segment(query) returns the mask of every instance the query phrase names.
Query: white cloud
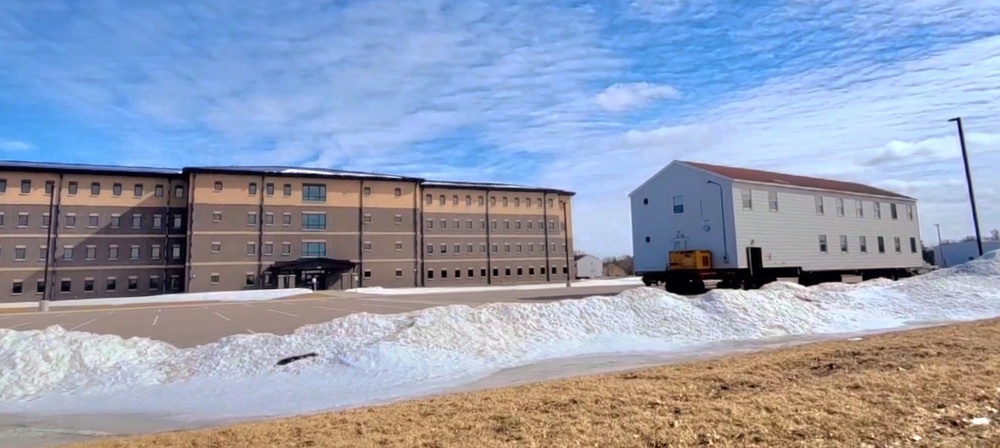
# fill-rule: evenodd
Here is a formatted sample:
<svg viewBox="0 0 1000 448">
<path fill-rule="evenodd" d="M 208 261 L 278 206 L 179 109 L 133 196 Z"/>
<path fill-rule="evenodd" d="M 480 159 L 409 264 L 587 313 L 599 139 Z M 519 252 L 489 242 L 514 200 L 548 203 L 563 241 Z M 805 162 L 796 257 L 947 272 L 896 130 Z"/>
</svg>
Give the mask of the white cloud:
<svg viewBox="0 0 1000 448">
<path fill-rule="evenodd" d="M 657 100 L 678 98 L 680 94 L 675 88 L 665 85 L 658 85 L 644 82 L 636 83 L 619 83 L 610 86 L 596 96 L 595 100 L 603 109 L 613 112 L 617 112 L 641 108 Z"/>
<path fill-rule="evenodd" d="M 13 152 L 20 152 L 29 151 L 35 149 L 34 145 L 26 142 L 15 140 L 0 140 L 0 151 Z"/>
</svg>

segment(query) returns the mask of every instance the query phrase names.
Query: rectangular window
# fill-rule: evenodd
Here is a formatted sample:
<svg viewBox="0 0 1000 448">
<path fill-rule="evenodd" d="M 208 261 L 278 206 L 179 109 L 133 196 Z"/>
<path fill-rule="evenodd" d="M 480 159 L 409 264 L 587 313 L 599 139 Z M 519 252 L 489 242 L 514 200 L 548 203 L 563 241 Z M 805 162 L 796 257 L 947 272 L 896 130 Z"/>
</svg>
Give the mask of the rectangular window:
<svg viewBox="0 0 1000 448">
<path fill-rule="evenodd" d="M 157 197 L 163 197 L 164 195 L 164 186 L 161 184 L 156 184 L 154 188 L 154 196 Z"/>
<path fill-rule="evenodd" d="M 399 241 L 396 241 L 394 245 L 394 250 L 397 251 L 402 251 L 403 249 L 403 243 Z"/>
<path fill-rule="evenodd" d="M 674 195 L 673 198 L 673 214 L 683 214 L 684 212 L 683 195 Z"/>
<path fill-rule="evenodd" d="M 90 193 L 92 196 L 96 196 L 100 195 L 101 188 L 101 184 L 98 182 L 92 182 L 90 186 Z"/>
<path fill-rule="evenodd" d="M 842 253 L 847 253 L 849 248 L 848 243 L 848 237 L 845 235 L 840 235 L 840 248 Z"/>
<path fill-rule="evenodd" d="M 909 238 L 910 244 L 911 253 L 916 253 L 917 251 L 917 242 L 915 237 L 911 237 Z"/>
<path fill-rule="evenodd" d="M 502 196 L 502 207 L 508 207 L 509 203 L 508 198 L 504 196 L 503 198 Z"/>
<path fill-rule="evenodd" d="M 93 292 L 94 290 L 94 281 L 92 278 L 88 278 L 84 280 L 84 292 Z"/>
<path fill-rule="evenodd" d="M 116 278 L 112 277 L 111 277 L 106 280 L 106 291 L 110 292 L 114 292 L 116 289 L 117 285 Z"/>
<path fill-rule="evenodd" d="M 173 291 L 179 290 L 181 286 L 180 277 L 179 275 L 171 275 L 169 281 L 169 286 L 168 288 Z"/>
<path fill-rule="evenodd" d="M 221 253 L 221 242 L 212 242 L 211 245 L 211 249 L 210 249 L 212 253 Z"/>
<path fill-rule="evenodd" d="M 440 253 L 446 253 L 448 252 L 446 243 L 441 243 L 440 246 Z"/>
<path fill-rule="evenodd" d="M 42 220 L 41 227 L 46 228 L 50 226 L 51 219 L 49 213 L 48 214 L 47 212 L 42 214 Z"/>
<path fill-rule="evenodd" d="M 326 199 L 326 186 L 322 184 L 303 184 L 302 191 L 302 200 L 309 202 L 324 202 Z"/>
<path fill-rule="evenodd" d="M 370 196 L 372 192 L 371 187 L 366 186 L 366 187 L 363 188 L 363 195 L 366 196 Z"/>
<path fill-rule="evenodd" d="M 909 221 L 913 221 L 914 217 L 913 207 L 910 203 L 906 205 L 906 210 L 907 220 Z"/>
<path fill-rule="evenodd" d="M 434 253 L 434 248 L 433 244 L 427 244 L 426 247 L 426 252 L 429 254 Z"/>
<path fill-rule="evenodd" d="M 883 236 L 879 236 L 877 237 L 878 251 L 880 253 L 885 253 L 884 237 Z"/>
<path fill-rule="evenodd" d="M 283 196 L 284 196 L 288 197 L 292 195 L 292 188 L 291 184 L 284 184 L 283 187 Z"/>
<path fill-rule="evenodd" d="M 867 253 L 867 244 L 866 237 L 864 236 L 859 236 L 859 240 L 860 252 L 863 253 Z"/>
<path fill-rule="evenodd" d="M 283 226 L 291 226 L 292 224 L 292 218 L 291 213 L 286 212 L 284 213 L 283 214 Z"/>
<path fill-rule="evenodd" d="M 66 260 L 72 260 L 73 258 L 73 246 L 64 246 L 63 255 L 63 259 Z"/>
<path fill-rule="evenodd" d="M 140 258 L 140 246 L 138 245 L 131 245 L 130 248 L 130 257 L 132 260 L 136 260 Z"/>
<path fill-rule="evenodd" d="M 394 274 L 396 278 L 401 278 L 403 274 L 403 270 L 398 268 L 395 270 L 395 274 Z"/>
<path fill-rule="evenodd" d="M 123 189 L 123 187 L 121 183 L 113 183 L 113 195 L 116 196 L 121 196 Z"/>
<path fill-rule="evenodd" d="M 890 215 L 892 220 L 896 220 L 898 219 L 897 208 L 897 204 L 893 203 L 890 203 Z"/>
<path fill-rule="evenodd" d="M 873 203 L 874 207 L 874 218 L 876 219 L 880 219 L 882 218 L 881 209 L 881 203 L 879 202 L 875 202 Z"/>
<path fill-rule="evenodd" d="M 275 189 L 275 185 L 272 183 L 267 183 L 265 186 L 265 194 L 268 196 L 273 196 L 274 194 Z"/>
<path fill-rule="evenodd" d="M 256 212 L 248 212 L 247 215 L 247 225 L 250 226 L 257 225 L 258 221 L 258 217 Z"/>
<path fill-rule="evenodd" d="M 180 244 L 173 244 L 171 248 L 171 257 L 174 259 L 180 259 L 182 255 L 182 251 L 181 246 Z"/>
<path fill-rule="evenodd" d="M 20 192 L 23 194 L 27 194 L 31 192 L 31 180 L 23 180 L 21 181 Z"/>
<path fill-rule="evenodd" d="M 842 217 L 845 216 L 845 207 L 843 198 L 836 198 L 836 202 L 837 214 L 838 217 Z"/>
<path fill-rule="evenodd" d="M 223 182 L 221 181 L 215 181 L 213 185 L 213 188 L 215 192 L 221 192 L 223 189 Z"/>
<path fill-rule="evenodd" d="M 748 189 L 741 189 L 741 193 L 742 207 L 745 210 L 752 210 L 752 190 Z"/>
<path fill-rule="evenodd" d="M 215 284 L 216 284 L 220 283 L 221 277 L 220 279 L 220 274 L 216 273 L 212 273 L 210 276 L 210 283 Z"/>
<path fill-rule="evenodd" d="M 425 228 L 428 229 L 433 229 L 434 227 L 434 223 L 433 219 L 427 219 L 426 221 Z"/>
<path fill-rule="evenodd" d="M 183 198 L 184 196 L 184 187 L 182 186 L 175 186 L 174 191 L 174 196 L 177 198 Z"/>
<path fill-rule="evenodd" d="M 76 195 L 78 192 L 78 182 L 74 181 L 69 181 L 67 191 L 69 195 Z"/>
<path fill-rule="evenodd" d="M 434 270 L 432 269 L 428 269 L 427 272 L 427 278 L 429 279 L 433 279 L 434 277 Z"/>
<path fill-rule="evenodd" d="M 263 254 L 268 256 L 273 255 L 273 243 L 271 242 L 265 242 L 263 246 Z"/>
<path fill-rule="evenodd" d="M 453 195 L 452 198 L 452 204 L 456 206 L 459 205 L 459 199 L 458 195 Z"/>
<path fill-rule="evenodd" d="M 325 230 L 327 227 L 327 215 L 324 213 L 302 213 L 301 217 L 302 221 L 302 230 Z"/>
<path fill-rule="evenodd" d="M 368 241 L 364 241 L 366 242 L 363 242 L 363 251 L 371 251 L 372 249 L 372 243 Z"/>
<path fill-rule="evenodd" d="M 22 294 L 23 292 L 23 281 L 21 280 L 14 280 L 12 285 L 11 292 L 12 294 L 17 295 Z"/>
<path fill-rule="evenodd" d="M 769 211 L 774 212 L 779 212 L 778 196 L 777 191 L 768 191 Z"/>
<path fill-rule="evenodd" d="M 282 255 L 287 256 L 291 254 L 291 243 L 285 241 L 282 245 Z"/>
<path fill-rule="evenodd" d="M 255 255 L 256 253 L 256 243 L 252 242 L 247 242 L 246 247 L 246 255 Z"/>
<path fill-rule="evenodd" d="M 149 290 L 154 291 L 160 290 L 161 286 L 161 284 L 160 280 L 158 276 L 150 276 L 149 281 Z"/>
<path fill-rule="evenodd" d="M 394 224 L 399 225 L 403 223 L 403 216 L 398 214 L 394 216 Z"/>
<path fill-rule="evenodd" d="M 433 203 L 433 195 L 431 194 L 426 194 L 425 197 L 425 204 L 428 205 L 432 205 Z"/>
<path fill-rule="evenodd" d="M 91 260 L 97 259 L 96 258 L 96 246 L 91 245 L 86 247 L 85 253 L 86 259 Z"/>
<path fill-rule="evenodd" d="M 301 249 L 302 257 L 325 257 L 327 252 L 326 251 L 326 242 L 302 242 Z"/>
<path fill-rule="evenodd" d="M 72 283 L 71 279 L 61 279 L 60 286 L 60 292 L 65 293 L 71 292 L 72 288 Z"/>
<path fill-rule="evenodd" d="M 394 189 L 394 196 L 396 197 L 400 197 L 402 196 L 402 192 L 401 188 L 397 187 L 395 188 Z"/>
<path fill-rule="evenodd" d="M 0 178 L 0 193 L 5 193 L 7 188 L 7 180 L 4 178 Z"/>
<path fill-rule="evenodd" d="M 38 279 L 36 283 L 36 294 L 42 294 L 44 293 L 46 288 L 45 281 L 41 279 Z"/>
<path fill-rule="evenodd" d="M 453 252 L 456 253 L 456 254 L 461 253 L 461 246 L 459 243 L 455 243 L 453 246 Z"/>
<path fill-rule="evenodd" d="M 157 214 L 153 216 L 153 221 L 152 228 L 155 229 L 161 229 L 163 224 L 162 221 L 162 215 Z"/>
<path fill-rule="evenodd" d="M 825 211 L 824 204 L 824 200 L 823 196 L 815 196 L 815 211 L 817 215 L 824 215 Z"/>
<path fill-rule="evenodd" d="M 472 243 L 467 243 L 466 248 L 466 252 L 469 253 L 473 253 L 474 251 L 474 244 Z"/>
<path fill-rule="evenodd" d="M 819 235 L 819 248 L 821 253 L 827 253 L 828 251 L 827 243 L 827 239 L 826 235 Z"/>
<path fill-rule="evenodd" d="M 52 195 L 54 191 L 54 187 L 55 185 L 54 181 L 46 181 L 45 184 L 45 194 L 48 195 Z"/>
<path fill-rule="evenodd" d="M 861 218 L 865 217 L 864 216 L 863 201 L 861 200 L 855 200 L 856 217 Z"/>
<path fill-rule="evenodd" d="M 179 214 L 177 214 L 173 216 L 173 225 L 174 229 L 181 229 L 181 228 L 183 224 L 183 217 Z"/>
<path fill-rule="evenodd" d="M 17 226 L 20 227 L 27 227 L 29 224 L 29 215 L 26 213 L 19 213 L 18 218 Z"/>
<path fill-rule="evenodd" d="M 161 251 L 161 246 L 159 245 L 151 245 L 150 258 L 154 260 L 156 260 L 160 259 L 162 254 Z"/>
<path fill-rule="evenodd" d="M 363 222 L 364 224 L 368 224 L 372 223 L 372 215 L 368 214 L 364 214 L 363 217 Z"/>
<path fill-rule="evenodd" d="M 120 226 L 120 215 L 114 213 L 111 217 L 110 223 L 110 227 L 113 228 L 119 228 Z"/>
<path fill-rule="evenodd" d="M 118 251 L 119 249 L 117 245 L 110 245 L 108 251 L 108 258 L 111 260 L 117 260 L 119 255 Z"/>
<path fill-rule="evenodd" d="M 248 185 L 248 195 L 256 196 L 257 192 L 257 184 L 254 182 L 250 182 Z"/>
<path fill-rule="evenodd" d="M 245 280 L 245 285 L 248 286 L 253 286 L 256 284 L 256 280 L 255 275 L 254 273 L 246 273 Z"/>
<path fill-rule="evenodd" d="M 274 224 L 274 214 L 271 212 L 266 212 L 264 218 L 264 224 L 267 226 L 273 226 Z"/>
<path fill-rule="evenodd" d="M 135 229 L 141 228 L 142 224 L 142 215 L 137 213 L 133 213 L 132 216 L 132 228 Z"/>
<path fill-rule="evenodd" d="M 212 218 L 213 223 L 220 223 L 222 220 L 222 212 L 220 211 L 213 211 Z"/>
<path fill-rule="evenodd" d="M 91 214 L 88 218 L 88 227 L 94 228 L 99 227 L 99 215 L 95 214 Z"/>
<path fill-rule="evenodd" d="M 134 195 L 135 197 L 139 197 L 143 196 L 144 188 L 143 184 L 135 184 L 134 187 Z"/>
<path fill-rule="evenodd" d="M 894 251 L 897 253 L 901 253 L 901 242 L 900 237 L 895 237 L 893 238 L 894 244 Z"/>
<path fill-rule="evenodd" d="M 67 214 L 66 216 L 65 227 L 68 228 L 75 228 L 76 224 L 76 215 L 74 214 Z"/>
</svg>

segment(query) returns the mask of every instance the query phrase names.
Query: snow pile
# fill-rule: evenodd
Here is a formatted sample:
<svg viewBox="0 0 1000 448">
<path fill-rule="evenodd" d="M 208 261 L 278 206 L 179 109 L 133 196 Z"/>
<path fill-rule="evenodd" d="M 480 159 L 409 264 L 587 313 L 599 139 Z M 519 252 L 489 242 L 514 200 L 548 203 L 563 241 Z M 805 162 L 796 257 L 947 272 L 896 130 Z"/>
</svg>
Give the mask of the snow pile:
<svg viewBox="0 0 1000 448">
<path fill-rule="evenodd" d="M 303 327 L 291 335 L 237 335 L 191 349 L 178 349 L 162 342 L 69 332 L 57 327 L 32 331 L 0 330 L 0 402 L 0 411 L 41 402 L 53 407 L 93 405 L 93 397 L 105 397 L 109 411 L 161 403 L 172 411 L 190 408 L 199 398 L 213 406 L 214 415 L 257 415 L 327 409 L 336 404 L 362 403 L 408 391 L 480 378 L 500 370 L 559 357 L 613 353 L 664 351 L 691 348 L 710 342 L 755 340 L 778 336 L 840 333 L 895 328 L 914 322 L 965 320 L 1000 316 L 1000 257 L 993 253 L 960 266 L 897 282 L 876 280 L 854 285 L 826 284 L 808 288 L 792 283 L 774 283 L 757 291 L 717 290 L 691 300 L 651 288 L 636 288 L 615 296 L 532 304 L 498 303 L 473 308 L 462 305 L 445 306 L 394 315 L 355 314 L 322 324 Z M 320 356 L 280 367 L 274 365 L 279 358 L 316 351 Z"/>
</svg>

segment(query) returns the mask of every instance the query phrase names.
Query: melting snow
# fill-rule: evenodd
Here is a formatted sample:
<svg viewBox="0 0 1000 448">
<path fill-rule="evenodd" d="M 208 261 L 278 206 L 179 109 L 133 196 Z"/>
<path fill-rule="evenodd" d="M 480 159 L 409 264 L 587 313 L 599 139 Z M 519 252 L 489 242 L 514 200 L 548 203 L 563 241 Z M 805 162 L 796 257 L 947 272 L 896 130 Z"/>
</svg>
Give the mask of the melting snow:
<svg viewBox="0 0 1000 448">
<path fill-rule="evenodd" d="M 748 341 L 791 335 L 833 334 L 896 328 L 912 323 L 969 320 L 1000 316 L 1000 261 L 995 252 L 966 264 L 895 282 L 880 279 L 855 285 L 827 284 L 808 288 L 789 283 L 774 283 L 756 291 L 715 290 L 693 300 L 652 288 L 636 288 L 612 297 L 596 297 L 547 303 L 498 303 L 475 307 L 452 305 L 393 315 L 355 314 L 317 325 L 304 326 L 291 335 L 252 334 L 231 336 L 202 346 L 182 350 L 159 341 L 67 331 L 59 327 L 28 331 L 0 330 L 0 412 L 64 413 L 73 412 L 109 413 L 150 412 L 178 413 L 195 418 L 239 418 L 307 412 L 365 404 L 455 387 L 506 369 L 562 357 L 607 354 L 646 353 L 695 348 L 711 342 Z M 277 367 L 274 363 L 283 357 L 316 351 L 320 356 Z"/>
</svg>

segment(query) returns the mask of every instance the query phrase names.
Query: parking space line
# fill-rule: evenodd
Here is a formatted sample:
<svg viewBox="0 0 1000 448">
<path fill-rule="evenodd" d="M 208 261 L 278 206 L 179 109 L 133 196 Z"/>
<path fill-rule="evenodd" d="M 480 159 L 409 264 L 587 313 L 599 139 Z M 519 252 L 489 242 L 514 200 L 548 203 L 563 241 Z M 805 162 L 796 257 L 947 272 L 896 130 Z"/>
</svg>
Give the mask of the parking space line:
<svg viewBox="0 0 1000 448">
<path fill-rule="evenodd" d="M 332 307 L 327 307 L 318 305 L 314 307 L 317 308 L 334 311 L 350 313 L 351 314 L 359 313 L 359 311 L 353 310 L 344 309 Z"/>
<path fill-rule="evenodd" d="M 270 309 L 266 309 L 266 310 L 274 313 L 281 314 L 293 317 L 300 317 L 294 314 L 276 310 Z"/>
<path fill-rule="evenodd" d="M 158 321 L 159 315 L 156 315 L 154 318 L 153 323 L 152 321 L 152 326 L 156 326 L 156 325 Z"/>
<path fill-rule="evenodd" d="M 7 328 L 12 330 L 25 326 L 30 324 L 28 323 L 21 323 Z"/>
<path fill-rule="evenodd" d="M 91 320 L 78 325 L 69 329 L 69 331 L 74 331 L 82 327 L 92 323 L 96 321 L 98 319 L 94 318 L 96 319 L 91 319 Z"/>
<path fill-rule="evenodd" d="M 251 329 L 249 329 L 245 330 L 251 334 L 256 334 L 256 332 Z"/>
<path fill-rule="evenodd" d="M 108 315 L 114 314 L 115 311 L 110 311 L 105 314 Z"/>
<path fill-rule="evenodd" d="M 12 316 L 0 316 L 0 321 L 5 320 L 10 318 Z"/>
<path fill-rule="evenodd" d="M 226 321 L 230 321 L 231 320 L 227 317 L 217 312 L 213 312 L 215 315 Z"/>
<path fill-rule="evenodd" d="M 378 303 L 367 301 L 362 301 L 358 303 L 360 303 L 369 306 L 381 307 L 386 308 L 397 309 L 409 311 L 413 311 L 416 309 L 412 307 L 407 307 L 396 305 L 391 305 Z"/>
</svg>

